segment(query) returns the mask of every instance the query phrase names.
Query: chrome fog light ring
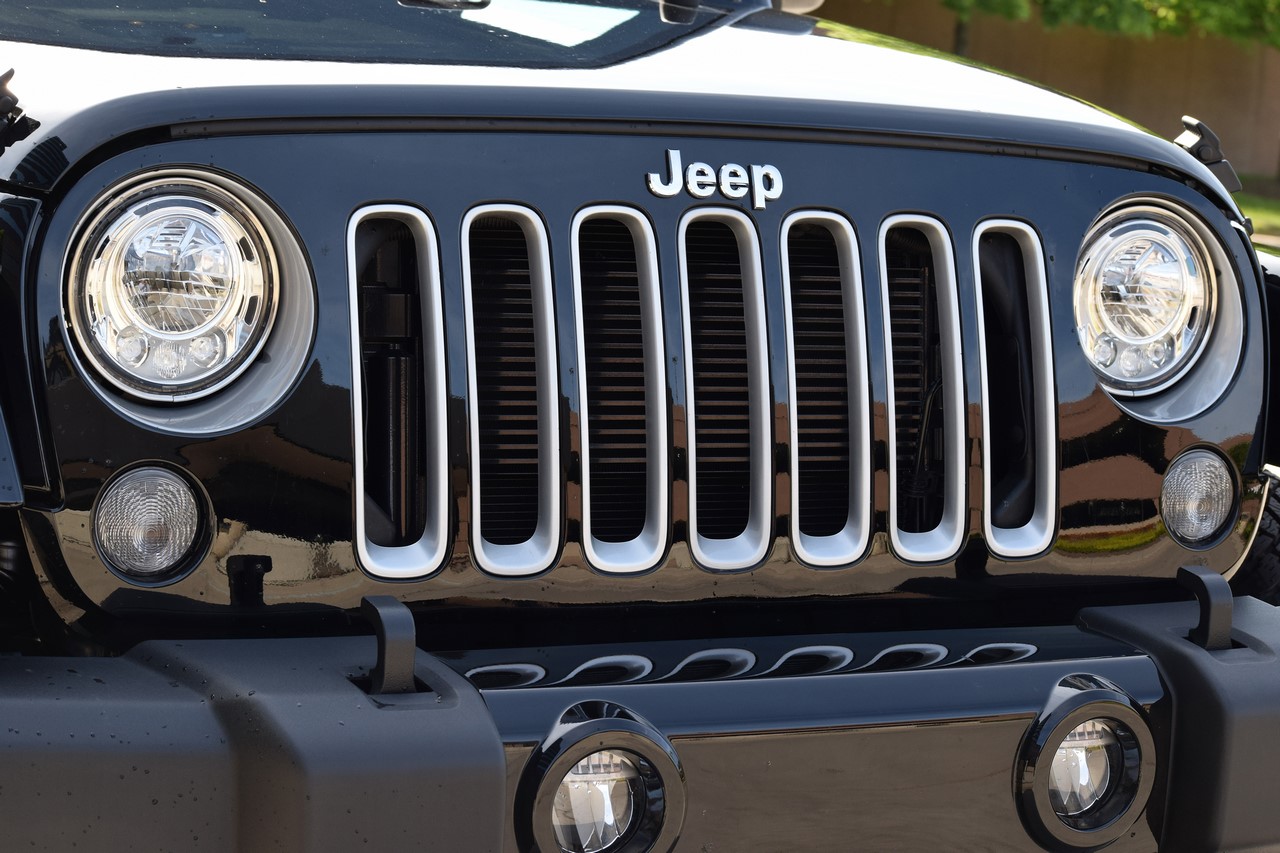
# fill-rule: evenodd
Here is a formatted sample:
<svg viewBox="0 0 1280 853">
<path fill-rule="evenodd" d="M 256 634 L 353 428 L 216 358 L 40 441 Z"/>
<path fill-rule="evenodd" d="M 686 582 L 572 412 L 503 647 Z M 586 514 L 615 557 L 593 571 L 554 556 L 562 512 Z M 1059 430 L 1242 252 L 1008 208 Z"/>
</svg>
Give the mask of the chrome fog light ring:
<svg viewBox="0 0 1280 853">
<path fill-rule="evenodd" d="M 1014 789 L 1019 813 L 1029 834 L 1044 848 L 1055 852 L 1098 849 L 1124 836 L 1145 810 L 1153 787 L 1157 761 L 1154 740 L 1141 705 L 1116 685 L 1095 675 L 1073 675 L 1062 680 L 1052 693 L 1048 703 L 1029 728 L 1021 744 L 1015 765 Z M 1064 796 L 1064 771 L 1081 774 L 1070 791 L 1077 796 Z M 1095 749 L 1099 750 L 1082 763 L 1069 753 Z"/>
<path fill-rule="evenodd" d="M 152 588 L 170 585 L 189 575 L 207 553 L 212 541 L 213 520 L 210 500 L 202 485 L 186 472 L 165 463 L 147 462 L 129 466 L 113 474 L 100 489 L 90 512 L 92 544 L 105 569 L 131 585 Z"/>
<path fill-rule="evenodd" d="M 522 849 L 537 849 L 549 853 L 667 853 L 674 847 L 682 827 L 686 805 L 683 769 L 671 744 L 656 728 L 627 709 L 609 702 L 584 702 L 568 708 L 529 759 L 517 790 L 514 812 L 516 835 Z M 604 754 L 618 760 L 610 769 L 609 782 L 626 785 L 631 804 L 626 826 L 619 826 L 605 837 L 593 837 L 588 844 L 574 844 L 577 837 L 571 830 L 564 789 L 588 760 Z M 635 774 L 611 772 L 625 763 Z M 622 790 L 612 789 L 615 807 L 620 801 Z M 605 795 L 603 789 L 591 793 L 599 799 Z"/>
</svg>

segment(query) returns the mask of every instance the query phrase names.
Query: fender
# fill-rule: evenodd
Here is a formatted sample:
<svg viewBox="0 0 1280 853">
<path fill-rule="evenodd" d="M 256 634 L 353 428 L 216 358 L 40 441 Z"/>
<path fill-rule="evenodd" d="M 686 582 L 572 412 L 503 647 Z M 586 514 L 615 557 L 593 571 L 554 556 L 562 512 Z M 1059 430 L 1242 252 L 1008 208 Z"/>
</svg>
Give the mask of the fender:
<svg viewBox="0 0 1280 853">
<path fill-rule="evenodd" d="M 21 505 L 22 490 L 12 445 L 7 427 L 5 422 L 3 409 L 0 407 L 0 507 L 15 507 Z"/>
</svg>

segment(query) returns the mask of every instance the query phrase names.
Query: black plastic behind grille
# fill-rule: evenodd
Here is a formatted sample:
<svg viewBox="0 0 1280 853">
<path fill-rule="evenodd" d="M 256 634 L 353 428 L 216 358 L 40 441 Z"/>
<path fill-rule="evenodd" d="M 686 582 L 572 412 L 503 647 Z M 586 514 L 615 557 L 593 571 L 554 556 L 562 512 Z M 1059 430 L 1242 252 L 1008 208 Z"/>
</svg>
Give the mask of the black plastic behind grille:
<svg viewBox="0 0 1280 853">
<path fill-rule="evenodd" d="M 848 520 L 850 505 L 849 414 L 844 305 L 838 248 L 832 233 L 824 226 L 802 223 L 788 233 L 788 246 L 796 385 L 798 435 L 799 519 L 801 532 L 813 536 L 829 536 L 841 532 Z"/>
<path fill-rule="evenodd" d="M 640 287 L 635 240 L 626 225 L 616 220 L 599 218 L 586 221 L 578 232 L 588 399 L 588 433 L 590 469 L 586 474 L 591 486 L 591 530 L 593 537 L 606 542 L 627 542 L 639 536 L 645 526 L 648 466 L 645 371 Z"/>
<path fill-rule="evenodd" d="M 743 533 L 748 522 L 750 506 L 750 398 L 743 284 L 739 242 L 731 227 L 721 222 L 704 220 L 691 223 L 686 230 L 686 254 L 695 404 L 695 438 L 697 450 L 697 533 L 709 539 L 731 539 Z"/>
<path fill-rule="evenodd" d="M 895 403 L 898 528 L 910 532 L 924 532 L 936 528 L 941 522 L 944 502 L 943 429 L 943 394 L 940 343 L 932 252 L 927 239 L 919 230 L 898 227 L 887 234 L 886 250 L 893 358 L 893 376 Z"/>
<path fill-rule="evenodd" d="M 370 258 L 359 273 L 359 314 L 362 369 L 366 529 L 369 540 L 385 547 L 399 547 L 418 541 L 425 526 L 426 496 L 422 343 L 417 248 L 410 230 L 402 223 L 387 219 L 367 219 L 357 227 L 357 244 Z"/>
<path fill-rule="evenodd" d="M 535 533 L 539 515 L 539 429 L 535 334 L 530 255 L 524 232 L 517 222 L 499 217 L 481 217 L 474 222 L 469 235 L 476 369 L 481 491 L 481 536 L 494 544 L 517 544 L 529 540 Z"/>
</svg>

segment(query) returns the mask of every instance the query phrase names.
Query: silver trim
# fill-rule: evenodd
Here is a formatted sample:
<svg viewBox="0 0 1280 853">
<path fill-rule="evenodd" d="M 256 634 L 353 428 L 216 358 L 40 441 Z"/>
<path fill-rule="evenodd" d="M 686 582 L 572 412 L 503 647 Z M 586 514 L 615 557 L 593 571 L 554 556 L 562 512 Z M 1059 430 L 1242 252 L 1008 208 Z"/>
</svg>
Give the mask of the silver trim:
<svg viewBox="0 0 1280 853">
<path fill-rule="evenodd" d="M 1269 496 L 1273 481 L 1280 476 L 1280 467 L 1268 464 L 1263 466 L 1263 475 L 1262 479 L 1263 487 L 1259 513 L 1250 535 L 1241 555 L 1229 569 L 1223 573 L 1224 579 L 1230 581 L 1244 565 L 1251 555 L 1252 549 L 1260 530 L 1269 500 Z"/>
<path fill-rule="evenodd" d="M 578 385 L 580 394 L 583 546 L 590 565 L 602 571 L 620 574 L 646 571 L 658 564 L 666 548 L 669 510 L 668 448 L 663 318 L 659 285 L 656 239 L 649 221 L 637 210 L 629 207 L 601 205 L 582 210 L 573 220 L 571 234 L 574 284 L 573 293 L 577 339 Z M 625 225 L 631 233 L 635 246 L 642 313 L 641 324 L 645 364 L 645 421 L 648 465 L 646 487 L 646 520 L 640 535 L 627 542 L 606 542 L 593 537 L 591 517 L 591 479 L 589 414 L 579 233 L 583 223 L 596 218 L 614 219 Z"/>
<path fill-rule="evenodd" d="M 493 672 L 511 672 L 520 674 L 523 678 L 500 688 L 484 688 L 488 689 L 513 689 L 528 686 L 536 683 L 545 677 L 546 673 L 544 668 L 535 664 L 513 663 L 511 664 L 499 664 L 477 667 L 467 671 L 464 676 L 470 681 L 475 675 Z"/>
<path fill-rule="evenodd" d="M 824 211 L 802 211 L 791 214 L 782 224 L 780 249 L 789 383 L 791 470 L 791 537 L 796 556 L 803 562 L 813 566 L 830 567 L 851 564 L 865 553 L 870 537 L 871 487 L 871 438 L 868 395 L 869 373 L 865 330 L 866 326 L 860 258 L 856 235 L 850 223 L 844 217 Z M 788 238 L 792 227 L 805 223 L 817 223 L 828 229 L 836 243 L 839 256 L 846 342 L 850 480 L 849 485 L 849 516 L 840 532 L 827 536 L 812 536 L 802 533 L 800 527 L 800 490 L 797 451 L 799 444 L 798 406 Z"/>
<path fill-rule="evenodd" d="M 1057 519 L 1057 418 L 1051 324 L 1048 301 L 1048 282 L 1043 251 L 1038 234 L 1026 223 L 1008 219 L 995 219 L 979 223 L 972 237 L 982 407 L 983 529 L 990 551 L 998 557 L 1019 558 L 1035 556 L 1047 550 L 1053 542 Z M 992 523 L 992 459 L 990 399 L 980 248 L 981 236 L 993 232 L 1013 237 L 1021 249 L 1026 277 L 1025 286 L 1031 337 L 1030 343 L 1034 389 L 1036 491 L 1034 507 L 1030 521 L 1018 528 L 997 528 Z"/>
<path fill-rule="evenodd" d="M 868 662 L 854 669 L 853 671 L 866 670 L 888 655 L 898 653 L 915 653 L 921 656 L 920 661 L 908 667 L 896 668 L 902 670 L 910 670 L 923 668 L 935 665 L 944 659 L 950 651 L 946 647 L 938 644 L 926 643 L 894 645 L 880 651 Z"/>
<path fill-rule="evenodd" d="M 772 497 L 770 456 L 771 430 L 769 388 L 767 372 L 768 356 L 760 247 L 754 224 L 750 218 L 738 210 L 725 208 L 700 208 L 687 212 L 681 219 L 678 231 L 684 361 L 686 385 L 686 421 L 688 425 L 689 543 L 694 559 L 704 568 L 717 571 L 749 569 L 760 563 L 766 556 L 769 542 Z M 742 275 L 745 332 L 748 355 L 749 402 L 751 426 L 751 490 L 747 525 L 742 534 L 731 539 L 712 539 L 700 536 L 697 520 L 697 466 L 696 409 L 690 316 L 686 232 L 690 223 L 703 220 L 717 221 L 729 226 L 737 237 Z"/>
<path fill-rule="evenodd" d="M 401 579 L 425 577 L 442 568 L 448 540 L 447 446 L 445 358 L 438 243 L 432 223 L 424 212 L 411 206 L 386 204 L 361 208 L 348 220 L 347 239 L 352 385 L 353 448 L 355 487 L 355 542 L 359 563 L 369 574 L 382 578 Z M 424 420 L 424 444 L 427 478 L 425 522 L 422 536 L 412 545 L 393 547 L 379 545 L 369 540 L 366 530 L 364 412 L 356 239 L 359 224 L 371 219 L 390 219 L 404 224 L 414 236 L 419 271 L 418 294 L 422 317 Z"/>
<path fill-rule="evenodd" d="M 955 664 L 962 664 L 967 661 L 976 665 L 997 665 L 1016 662 L 1029 658 L 1038 652 L 1038 647 L 1032 644 L 1016 642 L 1001 642 L 981 645 L 972 649 L 955 662 Z M 990 649 L 1002 649 L 1011 652 L 1009 657 L 986 664 L 980 664 L 972 659 L 974 655 Z"/>
<path fill-rule="evenodd" d="M 91 217 L 109 200 L 144 183 L 206 182 L 237 198 L 265 229 L 264 238 L 274 248 L 278 289 L 274 321 L 259 350 L 237 380 L 218 387 L 218 393 L 190 400 L 175 408 L 118 394 L 81 360 L 77 347 L 68 345 L 67 352 L 86 383 L 102 401 L 128 419 L 165 434 L 190 437 L 222 434 L 258 420 L 289 392 L 307 364 L 316 330 L 317 297 L 311 269 L 288 225 L 267 201 L 237 182 L 220 174 L 191 169 L 160 169 L 139 174 L 109 187 L 81 214 L 72 233 L 77 236 L 64 250 L 59 304 L 65 324 L 70 322 L 67 287 L 78 259 L 75 255 Z"/>
<path fill-rule="evenodd" d="M 967 409 L 964 397 L 959 303 L 956 266 L 950 237 L 944 225 L 937 219 L 919 214 L 903 214 L 890 217 L 883 222 L 879 231 L 878 244 L 887 388 L 887 410 L 889 417 L 889 530 L 893 550 L 904 561 L 934 563 L 949 560 L 959 552 L 965 531 L 965 420 Z M 897 519 L 897 487 L 896 416 L 894 393 L 892 327 L 888 288 L 886 238 L 889 231 L 899 227 L 913 228 L 924 234 L 930 243 L 934 264 L 943 377 L 944 437 L 946 480 L 942 518 L 933 530 L 917 533 L 900 530 Z"/>
<path fill-rule="evenodd" d="M 553 566 L 559 547 L 562 491 L 559 449 L 559 399 L 554 312 L 548 238 L 544 224 L 535 212 L 523 206 L 495 204 L 473 208 L 464 217 L 461 230 L 461 248 L 467 356 L 469 402 L 471 518 L 470 536 L 473 558 L 480 569 L 501 576 L 534 575 Z M 533 306 L 539 419 L 539 520 L 531 538 L 518 544 L 500 545 L 485 541 L 481 534 L 481 495 L 480 458 L 478 445 L 479 425 L 474 321 L 469 234 L 475 219 L 486 216 L 504 217 L 518 224 L 525 234 L 529 255 Z"/>
<path fill-rule="evenodd" d="M 620 684 L 633 682 L 646 676 L 652 671 L 653 667 L 652 661 L 645 657 L 637 655 L 624 655 L 605 656 L 592 659 L 578 666 L 566 676 L 551 684 L 558 685 L 568 682 L 586 670 L 599 667 L 614 666 L 620 667 L 627 671 L 627 677 L 607 683 L 611 684 Z"/>
<path fill-rule="evenodd" d="M 758 675 L 767 676 L 778 670 L 789 660 L 800 655 L 821 655 L 827 657 L 827 664 L 820 668 L 790 677 L 798 677 L 829 673 L 847 667 L 854 659 L 855 655 L 852 650 L 844 646 L 824 645 L 816 645 L 792 649 L 781 656 L 773 666 Z"/>
<path fill-rule="evenodd" d="M 688 666 L 706 660 L 726 660 L 730 665 L 729 669 L 723 674 L 707 680 L 722 680 L 736 677 L 750 670 L 756 663 L 757 659 L 754 653 L 744 649 L 730 648 L 721 648 L 701 651 L 688 655 L 660 680 L 671 679 Z"/>
</svg>

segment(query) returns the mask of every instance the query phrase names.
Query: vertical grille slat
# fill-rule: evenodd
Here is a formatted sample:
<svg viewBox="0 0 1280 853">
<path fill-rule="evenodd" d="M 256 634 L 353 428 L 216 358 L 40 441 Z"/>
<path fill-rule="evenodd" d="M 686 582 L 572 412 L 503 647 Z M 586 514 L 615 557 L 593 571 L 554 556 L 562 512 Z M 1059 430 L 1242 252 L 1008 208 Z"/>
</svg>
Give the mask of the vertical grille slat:
<svg viewBox="0 0 1280 853">
<path fill-rule="evenodd" d="M 417 209 L 399 205 L 379 205 L 357 211 L 348 225 L 348 248 L 351 303 L 353 402 L 357 420 L 354 432 L 356 504 L 356 547 L 362 566 L 372 574 L 392 579 L 427 576 L 441 567 L 447 550 L 448 530 L 443 328 L 436 237 L 429 220 Z"/>
<path fill-rule="evenodd" d="M 679 232 L 690 436 L 690 541 L 694 556 L 707 569 L 726 570 L 749 568 L 765 558 L 771 533 L 772 468 L 768 450 L 772 442 L 767 372 L 763 286 L 758 239 L 753 222 L 739 211 L 727 209 L 698 209 L 685 215 Z"/>
<path fill-rule="evenodd" d="M 552 565 L 559 543 L 560 480 L 557 376 L 548 244 L 544 226 L 532 211 L 517 206 L 493 205 L 472 210 L 463 221 L 464 274 L 471 395 L 473 549 L 482 568 L 501 575 L 531 575 Z"/>
<path fill-rule="evenodd" d="M 819 568 L 850 565 L 864 555 L 870 540 L 871 485 L 870 422 L 865 320 L 857 241 L 851 224 L 839 215 L 821 210 L 793 213 L 782 225 L 783 280 L 789 353 L 792 462 L 791 493 L 791 542 L 799 560 Z"/>
<path fill-rule="evenodd" d="M 1038 234 L 1027 224 L 1011 220 L 991 220 L 983 223 L 974 234 L 974 261 L 980 322 L 983 414 L 984 530 L 991 552 L 1003 557 L 1022 558 L 1039 555 L 1052 544 L 1057 509 L 1056 460 L 1057 439 L 1051 340 L 1044 255 Z"/>
<path fill-rule="evenodd" d="M 666 380 L 656 242 L 649 221 L 635 209 L 618 206 L 598 206 L 580 211 L 572 228 L 580 392 L 582 402 L 583 508 L 583 546 L 589 561 L 595 568 L 616 574 L 649 570 L 659 562 L 667 546 L 668 498 Z"/>
<path fill-rule="evenodd" d="M 885 325 L 889 332 L 885 344 L 890 384 L 890 440 L 891 542 L 901 558 L 915 561 L 938 562 L 953 558 L 959 550 L 966 529 L 965 474 L 965 412 L 959 324 L 959 299 L 951 237 L 941 222 L 925 216 L 899 215 L 884 222 L 880 234 L 881 285 Z"/>
<path fill-rule="evenodd" d="M 850 505 L 849 404 L 842 278 L 838 248 L 832 233 L 818 224 L 801 224 L 787 232 L 794 363 L 797 407 L 793 415 L 798 421 L 798 445 L 793 449 L 799 481 L 799 530 L 809 536 L 833 536 L 848 524 Z"/>
</svg>

